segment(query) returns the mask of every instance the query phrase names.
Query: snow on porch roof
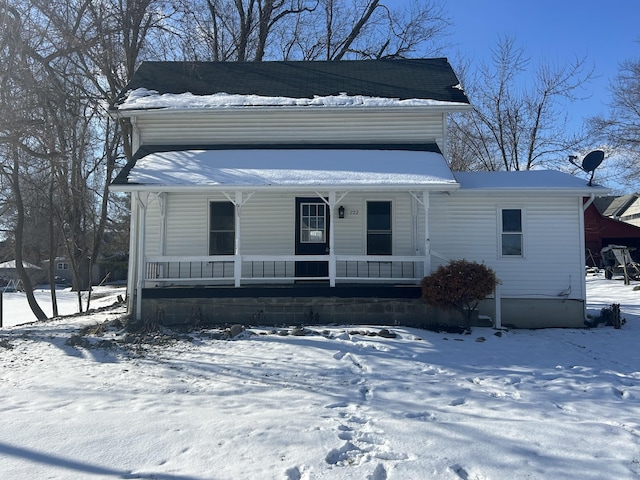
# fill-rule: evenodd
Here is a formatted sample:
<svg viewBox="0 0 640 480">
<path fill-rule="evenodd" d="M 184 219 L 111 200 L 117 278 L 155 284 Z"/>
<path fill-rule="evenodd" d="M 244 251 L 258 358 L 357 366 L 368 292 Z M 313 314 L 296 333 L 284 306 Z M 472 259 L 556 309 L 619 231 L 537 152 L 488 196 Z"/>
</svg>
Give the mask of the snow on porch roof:
<svg viewBox="0 0 640 480">
<path fill-rule="evenodd" d="M 422 189 L 444 189 L 449 190 L 459 187 L 454 177 L 441 153 L 432 151 L 363 149 L 346 148 L 342 149 L 196 149 L 153 152 L 139 159 L 128 173 L 125 184 L 113 184 L 114 190 L 124 191 L 143 190 L 178 190 L 202 187 L 267 188 L 271 187 L 290 189 L 300 187 L 377 188 L 412 187 Z"/>
<path fill-rule="evenodd" d="M 552 191 L 556 192 L 563 191 L 574 194 L 581 194 L 588 195 L 592 194 L 601 195 L 609 190 L 599 185 L 588 186 L 588 180 L 569 174 L 553 170 L 531 170 L 529 171 L 469 172 L 454 172 L 455 177 L 460 185 L 460 189 L 464 191 L 499 191 L 503 192 L 510 191 L 522 192 L 527 191 Z"/>
</svg>

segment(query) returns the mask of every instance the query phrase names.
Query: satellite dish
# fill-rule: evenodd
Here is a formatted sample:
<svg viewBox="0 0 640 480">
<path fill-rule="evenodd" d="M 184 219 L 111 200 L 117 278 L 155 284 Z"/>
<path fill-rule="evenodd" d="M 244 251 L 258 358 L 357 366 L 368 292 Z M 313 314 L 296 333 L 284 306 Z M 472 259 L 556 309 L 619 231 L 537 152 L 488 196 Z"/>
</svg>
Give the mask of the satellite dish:
<svg viewBox="0 0 640 480">
<path fill-rule="evenodd" d="M 591 186 L 595 171 L 600 165 L 604 159 L 605 153 L 601 150 L 594 150 L 586 155 L 583 160 L 581 165 L 579 165 L 575 162 L 576 156 L 571 155 L 569 158 L 570 163 L 580 168 L 584 171 L 591 174 L 590 180 L 588 185 Z"/>
<path fill-rule="evenodd" d="M 582 163 L 582 169 L 586 172 L 592 172 L 601 164 L 604 159 L 604 151 L 600 150 L 595 150 L 587 154 Z"/>
</svg>

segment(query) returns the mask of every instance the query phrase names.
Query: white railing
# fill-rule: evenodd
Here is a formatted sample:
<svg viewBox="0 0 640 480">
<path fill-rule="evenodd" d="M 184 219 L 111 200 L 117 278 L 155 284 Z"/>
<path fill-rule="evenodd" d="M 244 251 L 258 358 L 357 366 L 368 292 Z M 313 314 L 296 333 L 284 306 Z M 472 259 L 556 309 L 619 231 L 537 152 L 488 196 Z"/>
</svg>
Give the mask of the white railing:
<svg viewBox="0 0 640 480">
<path fill-rule="evenodd" d="M 314 280 L 328 280 L 332 285 L 336 282 L 344 283 L 389 282 L 418 283 L 424 275 L 424 256 L 315 255 L 236 255 L 234 256 L 150 256 L 145 259 L 144 279 L 146 286 L 164 286 L 172 284 L 193 284 L 232 285 L 239 286 L 244 283 L 291 282 L 297 279 Z M 296 276 L 296 262 L 326 262 L 328 275 L 315 277 Z"/>
</svg>

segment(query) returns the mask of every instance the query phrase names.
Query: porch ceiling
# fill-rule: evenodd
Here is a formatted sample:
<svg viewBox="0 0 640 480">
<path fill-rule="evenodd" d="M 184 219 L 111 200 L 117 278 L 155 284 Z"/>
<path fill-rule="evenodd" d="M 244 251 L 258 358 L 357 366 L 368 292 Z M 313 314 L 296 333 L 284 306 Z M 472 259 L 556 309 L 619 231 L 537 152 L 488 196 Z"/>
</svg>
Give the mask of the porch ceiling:
<svg viewBox="0 0 640 480">
<path fill-rule="evenodd" d="M 252 149 L 194 149 L 155 151 L 139 159 L 112 187 L 115 191 L 152 191 L 193 190 L 199 188 L 214 189 L 250 189 L 273 188 L 289 190 L 304 188 L 333 188 L 343 190 L 366 189 L 370 190 L 383 189 L 453 190 L 460 187 L 440 151 L 349 148 L 287 149 L 270 148 Z"/>
</svg>

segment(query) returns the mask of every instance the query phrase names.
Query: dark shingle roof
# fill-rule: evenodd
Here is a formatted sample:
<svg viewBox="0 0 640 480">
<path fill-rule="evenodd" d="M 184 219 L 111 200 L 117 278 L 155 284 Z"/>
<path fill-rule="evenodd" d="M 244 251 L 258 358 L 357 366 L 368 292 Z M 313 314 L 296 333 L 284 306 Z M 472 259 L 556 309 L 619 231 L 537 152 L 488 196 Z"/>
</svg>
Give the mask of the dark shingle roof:
<svg viewBox="0 0 640 480">
<path fill-rule="evenodd" d="M 638 197 L 638 194 L 627 194 L 629 195 L 601 197 L 594 199 L 594 203 L 600 214 L 606 217 L 621 217 L 627 209 L 633 204 Z"/>
<path fill-rule="evenodd" d="M 191 93 L 198 95 L 220 93 L 277 97 L 304 98 L 337 95 L 341 93 L 383 98 L 412 99 L 427 99 L 468 104 L 469 100 L 458 86 L 459 82 L 446 58 L 423 59 L 340 61 L 288 61 L 266 62 L 143 62 L 135 73 L 131 81 L 122 93 L 139 88 L 144 88 L 162 93 Z"/>
</svg>

